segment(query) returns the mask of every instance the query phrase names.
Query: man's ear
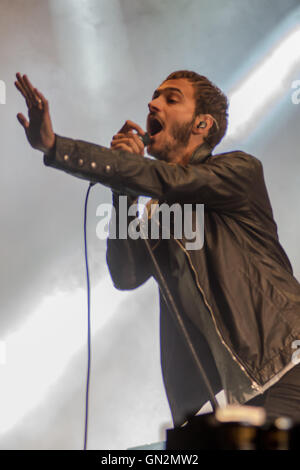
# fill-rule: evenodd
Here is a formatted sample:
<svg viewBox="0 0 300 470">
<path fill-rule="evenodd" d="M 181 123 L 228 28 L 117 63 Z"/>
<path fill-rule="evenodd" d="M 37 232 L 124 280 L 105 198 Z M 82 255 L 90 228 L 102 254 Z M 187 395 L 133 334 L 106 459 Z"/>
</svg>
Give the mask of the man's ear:
<svg viewBox="0 0 300 470">
<path fill-rule="evenodd" d="M 195 134 L 206 136 L 213 125 L 214 123 L 214 118 L 209 114 L 199 114 L 195 119 L 195 120 L 192 132 Z"/>
</svg>

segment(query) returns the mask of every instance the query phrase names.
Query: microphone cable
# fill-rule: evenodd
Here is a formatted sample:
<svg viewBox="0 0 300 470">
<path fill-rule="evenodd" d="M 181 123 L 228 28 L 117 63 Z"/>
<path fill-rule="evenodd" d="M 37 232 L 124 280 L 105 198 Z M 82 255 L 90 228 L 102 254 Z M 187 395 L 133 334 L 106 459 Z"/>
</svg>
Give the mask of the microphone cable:
<svg viewBox="0 0 300 470">
<path fill-rule="evenodd" d="M 86 195 L 84 209 L 84 238 L 85 260 L 86 273 L 87 289 L 87 306 L 88 310 L 87 325 L 87 342 L 88 350 L 87 373 L 86 385 L 85 408 L 85 416 L 84 439 L 84 446 L 83 450 L 87 450 L 88 426 L 89 397 L 90 372 L 91 366 L 91 328 L 90 305 L 90 287 L 89 268 L 88 261 L 87 238 L 87 207 L 90 190 L 95 183 L 90 183 Z"/>
</svg>

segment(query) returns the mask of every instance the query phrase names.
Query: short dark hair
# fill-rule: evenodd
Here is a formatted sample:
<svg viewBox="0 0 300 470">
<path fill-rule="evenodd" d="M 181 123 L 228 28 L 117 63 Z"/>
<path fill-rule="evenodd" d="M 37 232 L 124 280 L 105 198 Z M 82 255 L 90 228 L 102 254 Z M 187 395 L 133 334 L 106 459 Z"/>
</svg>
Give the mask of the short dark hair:
<svg viewBox="0 0 300 470">
<path fill-rule="evenodd" d="M 211 114 L 213 118 L 217 121 L 210 129 L 208 135 L 205 139 L 208 144 L 213 148 L 220 142 L 226 133 L 228 122 L 228 100 L 225 94 L 207 78 L 195 72 L 186 70 L 172 72 L 164 81 L 183 78 L 189 80 L 194 85 L 194 94 L 196 103 L 195 112 L 195 116 L 202 114 Z"/>
</svg>

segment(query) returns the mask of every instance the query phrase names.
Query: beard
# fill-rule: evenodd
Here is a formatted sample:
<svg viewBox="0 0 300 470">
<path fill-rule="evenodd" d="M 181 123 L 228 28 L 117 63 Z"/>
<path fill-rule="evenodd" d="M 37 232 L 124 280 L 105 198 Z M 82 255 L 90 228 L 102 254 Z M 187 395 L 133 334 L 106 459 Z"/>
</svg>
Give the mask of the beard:
<svg viewBox="0 0 300 470">
<path fill-rule="evenodd" d="M 170 161 L 169 155 L 175 151 L 182 151 L 188 144 L 191 134 L 194 123 L 194 117 L 192 120 L 184 123 L 175 123 L 170 127 L 169 134 L 169 138 L 165 140 L 164 144 L 160 146 L 160 148 L 156 150 L 155 149 L 149 154 L 160 160 Z"/>
<path fill-rule="evenodd" d="M 177 145 L 181 147 L 185 147 L 188 144 L 192 130 L 194 123 L 194 118 L 190 121 L 182 124 L 176 123 L 173 124 L 170 129 L 170 133 L 174 140 Z"/>
</svg>

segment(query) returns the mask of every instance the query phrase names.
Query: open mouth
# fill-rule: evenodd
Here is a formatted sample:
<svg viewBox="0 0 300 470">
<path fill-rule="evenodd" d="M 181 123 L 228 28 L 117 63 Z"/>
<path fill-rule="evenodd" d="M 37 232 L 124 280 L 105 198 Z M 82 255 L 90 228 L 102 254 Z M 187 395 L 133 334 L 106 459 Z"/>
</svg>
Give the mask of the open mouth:
<svg viewBox="0 0 300 470">
<path fill-rule="evenodd" d="M 150 136 L 152 136 L 156 135 L 163 130 L 163 126 L 159 120 L 155 118 L 150 118 L 149 123 L 149 130 Z"/>
</svg>

